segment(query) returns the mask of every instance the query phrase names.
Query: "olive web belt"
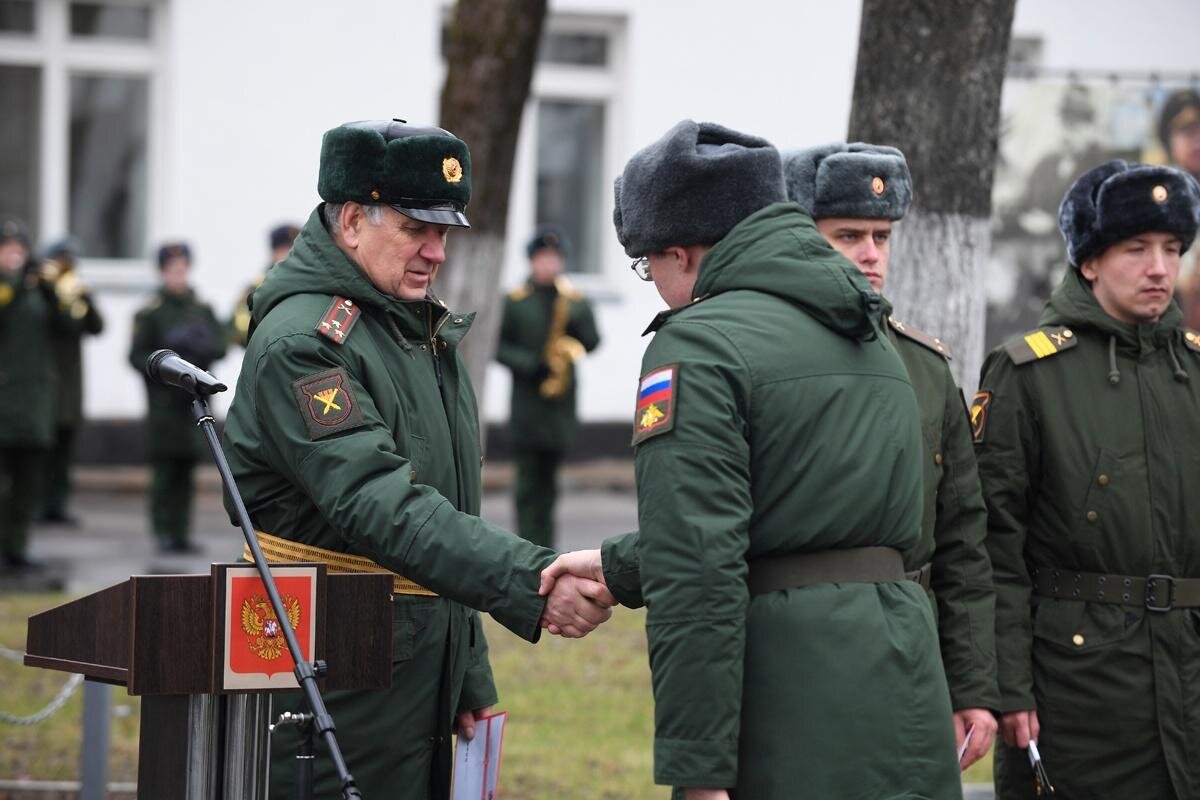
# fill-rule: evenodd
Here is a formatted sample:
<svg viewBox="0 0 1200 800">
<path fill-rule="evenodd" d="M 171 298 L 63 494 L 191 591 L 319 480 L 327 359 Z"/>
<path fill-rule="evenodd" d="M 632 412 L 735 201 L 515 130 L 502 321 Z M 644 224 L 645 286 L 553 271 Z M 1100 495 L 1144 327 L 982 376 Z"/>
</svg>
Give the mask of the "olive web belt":
<svg viewBox="0 0 1200 800">
<path fill-rule="evenodd" d="M 331 571 L 343 573 L 390 573 L 393 577 L 393 594 L 437 596 L 436 592 L 428 589 L 405 577 L 395 573 L 364 557 L 285 539 L 257 530 L 256 537 L 267 561 L 275 563 L 320 562 L 327 564 Z M 249 545 L 244 545 L 242 557 L 246 561 L 254 561 Z"/>
<path fill-rule="evenodd" d="M 1142 606 L 1151 611 L 1164 612 L 1180 608 L 1200 608 L 1200 578 L 1179 578 L 1162 574 L 1154 574 L 1142 577 L 1113 574 L 1090 573 L 1061 568 L 1038 566 L 1032 568 L 1030 574 L 1034 593 L 1042 597 L 1132 606 Z"/>
<path fill-rule="evenodd" d="M 860 547 L 805 553 L 794 553 L 748 560 L 748 588 L 752 596 L 785 589 L 828 583 L 864 582 L 868 583 L 899 582 L 907 580 L 900 552 L 890 547 Z"/>
</svg>

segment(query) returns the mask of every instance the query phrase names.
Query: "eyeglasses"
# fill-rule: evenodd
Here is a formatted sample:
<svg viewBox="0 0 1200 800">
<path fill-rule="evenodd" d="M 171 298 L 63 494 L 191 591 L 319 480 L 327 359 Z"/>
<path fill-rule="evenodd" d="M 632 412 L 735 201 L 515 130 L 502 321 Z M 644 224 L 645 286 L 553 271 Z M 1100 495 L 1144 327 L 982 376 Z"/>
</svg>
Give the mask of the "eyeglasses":
<svg viewBox="0 0 1200 800">
<path fill-rule="evenodd" d="M 631 264 L 631 269 L 641 281 L 651 281 L 652 279 L 650 268 L 649 256 L 644 256 L 635 260 Z"/>
</svg>

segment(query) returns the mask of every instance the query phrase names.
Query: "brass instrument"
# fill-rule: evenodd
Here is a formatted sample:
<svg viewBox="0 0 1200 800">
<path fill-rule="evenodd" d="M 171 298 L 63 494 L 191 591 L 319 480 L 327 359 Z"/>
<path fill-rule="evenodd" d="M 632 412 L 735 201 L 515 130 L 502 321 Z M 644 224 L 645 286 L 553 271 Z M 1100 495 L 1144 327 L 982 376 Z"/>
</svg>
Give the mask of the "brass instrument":
<svg viewBox="0 0 1200 800">
<path fill-rule="evenodd" d="M 586 353 L 585 347 L 576 339 L 566 335 L 566 328 L 569 321 L 571 304 L 582 297 L 565 277 L 559 276 L 554 281 L 558 293 L 554 303 L 550 328 L 543 352 L 543 360 L 547 365 L 549 373 L 539 386 L 539 394 L 546 399 L 556 399 L 564 396 L 572 384 L 574 363 Z"/>
<path fill-rule="evenodd" d="M 90 308 L 90 303 L 87 296 L 87 289 L 80 280 L 72 265 L 55 259 L 47 259 L 41 263 L 39 271 L 41 280 L 53 288 L 61 310 L 69 314 L 72 319 L 79 320 L 86 316 Z"/>
</svg>

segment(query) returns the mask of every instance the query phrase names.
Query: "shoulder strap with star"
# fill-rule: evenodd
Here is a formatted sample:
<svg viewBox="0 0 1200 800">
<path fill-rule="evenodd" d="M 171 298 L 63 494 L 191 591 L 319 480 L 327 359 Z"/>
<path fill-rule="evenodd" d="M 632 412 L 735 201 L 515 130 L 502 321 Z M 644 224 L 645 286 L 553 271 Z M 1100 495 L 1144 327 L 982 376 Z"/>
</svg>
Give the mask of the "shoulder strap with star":
<svg viewBox="0 0 1200 800">
<path fill-rule="evenodd" d="M 508 298 L 514 302 L 518 302 L 523 300 L 529 296 L 531 292 L 530 288 L 528 284 L 523 284 L 511 290 L 508 294 Z"/>
<path fill-rule="evenodd" d="M 318 333 L 328 338 L 336 344 L 343 344 L 361 315 L 361 310 L 357 303 L 347 298 L 340 296 L 335 296 L 327 309 L 318 322 L 314 329 Z"/>
<path fill-rule="evenodd" d="M 1193 352 L 1200 353 L 1200 331 L 1188 328 L 1183 328 L 1183 337 L 1184 343 L 1187 349 Z"/>
<path fill-rule="evenodd" d="M 571 282 L 566 276 L 560 275 L 555 278 L 554 284 L 558 294 L 565 296 L 572 301 L 576 302 L 583 299 L 583 295 Z"/>
<path fill-rule="evenodd" d="M 941 340 L 900 321 L 890 315 L 887 322 L 896 333 L 929 349 L 948 360 L 952 358 L 950 350 Z"/>
<path fill-rule="evenodd" d="M 1052 326 L 1039 328 L 1006 342 L 1004 348 L 1015 365 L 1023 365 L 1055 355 L 1076 346 L 1079 341 L 1070 328 L 1065 326 Z"/>
</svg>

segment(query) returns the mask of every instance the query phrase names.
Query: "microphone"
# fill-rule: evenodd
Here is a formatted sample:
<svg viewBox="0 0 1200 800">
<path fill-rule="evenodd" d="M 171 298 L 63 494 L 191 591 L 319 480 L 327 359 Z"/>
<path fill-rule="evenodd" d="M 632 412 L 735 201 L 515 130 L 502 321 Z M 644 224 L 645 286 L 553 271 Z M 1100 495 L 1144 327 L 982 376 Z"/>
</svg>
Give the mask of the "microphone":
<svg viewBox="0 0 1200 800">
<path fill-rule="evenodd" d="M 155 381 L 162 384 L 179 388 L 196 395 L 210 395 L 228 390 L 226 386 L 212 375 L 180 357 L 176 352 L 168 349 L 160 349 L 151 354 L 147 360 L 145 368 L 146 374 Z"/>
</svg>

